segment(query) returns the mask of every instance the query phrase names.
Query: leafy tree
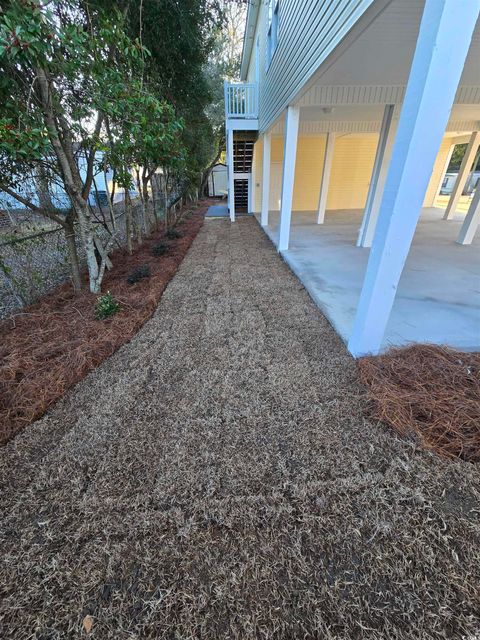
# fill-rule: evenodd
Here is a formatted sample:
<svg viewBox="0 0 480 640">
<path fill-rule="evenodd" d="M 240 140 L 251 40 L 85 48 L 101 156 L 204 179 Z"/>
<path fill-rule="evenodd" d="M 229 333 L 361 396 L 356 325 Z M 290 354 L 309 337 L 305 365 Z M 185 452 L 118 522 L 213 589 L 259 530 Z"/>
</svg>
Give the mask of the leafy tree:
<svg viewBox="0 0 480 640">
<path fill-rule="evenodd" d="M 145 80 L 154 94 L 172 104 L 177 114 L 183 121 L 182 137 L 184 156 L 182 181 L 198 189 L 203 182 L 205 169 L 219 158 L 218 148 L 224 145 L 223 74 L 212 74 L 212 63 L 217 58 L 223 60 L 221 37 L 226 25 L 226 12 L 229 4 L 239 4 L 225 0 L 184 0 L 178 3 L 167 0 L 144 0 L 141 6 L 134 0 L 122 0 L 121 6 L 126 15 L 127 27 L 130 36 L 138 36 L 151 55 L 145 60 Z M 111 0 L 97 0 L 105 5 Z M 180 168 L 176 166 L 177 179 Z M 212 103 L 216 103 L 216 107 L 212 109 Z"/>
<path fill-rule="evenodd" d="M 115 171 L 118 184 L 125 190 L 127 227 L 131 230 L 132 223 L 129 191 L 133 185 L 133 181 L 131 168 L 136 166 L 139 179 L 139 189 L 144 207 L 142 224 L 143 232 L 148 233 L 150 229 L 151 210 L 148 184 L 154 193 L 153 177 L 158 167 L 165 166 L 184 156 L 181 141 L 182 122 L 177 118 L 171 105 L 159 99 L 146 89 L 144 83 L 136 78 L 124 77 L 117 68 L 111 75 L 104 101 L 101 107 L 105 116 L 107 135 L 105 150 L 105 160 Z M 127 231 L 127 236 L 130 240 L 129 248 L 131 252 L 131 234 Z"/>
<path fill-rule="evenodd" d="M 458 171 L 462 162 L 464 156 L 468 145 L 466 144 L 461 144 L 455 145 L 449 165 L 448 171 Z M 480 149 L 474 161 L 472 170 L 477 170 L 480 165 Z"/>
<path fill-rule="evenodd" d="M 109 200 L 111 238 L 102 243 L 98 236 L 88 203 L 96 171 L 113 168 L 117 185 L 125 190 L 127 227 L 132 226 L 130 192 L 133 171 L 138 172 L 140 192 L 144 204 L 143 233 L 148 232 L 151 215 L 150 193 L 154 198 L 157 190 L 156 171 L 161 168 L 168 202 L 174 188 L 200 186 L 209 168 L 217 160 L 223 145 L 223 102 L 222 79 L 233 65 L 222 53 L 227 0 L 143 0 L 139 4 L 133 0 L 90 0 L 87 4 L 81 0 L 0 0 L 0 188 L 24 205 L 63 226 L 69 242 L 74 284 L 80 286 L 75 237 L 77 226 L 87 261 L 91 292 L 99 291 L 116 231 L 112 205 L 113 195 Z M 60 184 L 68 196 L 71 205 L 67 213 L 54 207 L 49 196 L 49 185 Z M 38 185 L 39 204 L 22 194 L 19 183 L 27 177 Z M 102 167 L 98 167 L 98 151 L 103 153 Z M 126 230 L 131 250 L 132 228 Z"/>
<path fill-rule="evenodd" d="M 3 171 L 0 175 L 0 188 L 30 208 L 35 209 L 33 202 L 25 202 L 15 190 L 15 178 L 19 170 L 40 166 L 48 161 L 49 170 L 60 179 L 70 200 L 74 219 L 78 221 L 80 234 L 87 260 L 91 292 L 99 292 L 114 236 L 104 245 L 96 235 L 88 203 L 95 167 L 95 154 L 101 147 L 101 134 L 105 121 L 104 94 L 110 80 L 113 61 L 117 67 L 124 66 L 131 74 L 143 64 L 144 50 L 139 42 L 128 38 L 123 30 L 121 15 L 112 11 L 110 20 L 99 12 L 93 14 L 74 0 L 54 1 L 45 6 L 37 0 L 12 0 L 0 17 L 0 64 L 3 77 L 2 90 L 0 153 Z M 48 216 L 63 225 L 60 215 L 49 212 Z M 85 157 L 85 177 L 80 172 L 80 159 Z M 11 160 L 15 171 L 8 169 Z"/>
</svg>

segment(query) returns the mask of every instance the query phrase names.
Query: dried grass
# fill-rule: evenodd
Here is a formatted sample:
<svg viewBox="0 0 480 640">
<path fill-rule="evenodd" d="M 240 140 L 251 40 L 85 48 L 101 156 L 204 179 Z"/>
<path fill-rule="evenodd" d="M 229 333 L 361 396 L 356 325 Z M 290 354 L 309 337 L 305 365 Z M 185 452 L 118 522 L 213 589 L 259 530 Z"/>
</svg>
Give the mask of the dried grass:
<svg viewBox="0 0 480 640">
<path fill-rule="evenodd" d="M 236 224 L 214 218 L 205 223 L 149 321 L 124 345 L 66 394 L 48 413 L 0 449 L 0 638 L 7 640 L 258 640 L 459 640 L 480 635 L 480 547 L 479 543 L 480 465 L 444 460 L 397 436 L 391 429 L 365 417 L 365 390 L 359 382 L 356 365 L 335 333 L 254 220 L 240 218 Z"/>
<path fill-rule="evenodd" d="M 165 288 L 175 272 L 202 225 L 207 206 L 204 202 L 190 217 L 186 216 L 178 226 L 182 236 L 169 242 L 169 253 L 160 258 L 152 254 L 152 249 L 165 235 L 163 229 L 155 233 L 130 255 L 121 249 L 111 256 L 114 267 L 105 277 L 102 287 L 103 292 L 109 290 L 121 305 L 121 311 L 107 320 L 96 320 L 95 315 L 95 296 L 85 291 L 76 297 L 69 282 L 62 285 L 33 305 L 0 324 L 0 445 L 5 443 L 17 433 L 38 418 L 70 388 L 132 337 L 152 314 Z M 132 286 L 128 282 L 129 274 L 140 267 L 151 269 L 151 277 Z"/>
<path fill-rule="evenodd" d="M 444 347 L 424 344 L 392 349 L 382 356 L 361 358 L 358 363 L 361 380 L 368 388 L 370 416 L 390 426 L 400 435 L 414 438 L 425 448 L 449 459 L 459 458 L 471 462 L 480 462 L 480 354 L 460 352 Z"/>
</svg>

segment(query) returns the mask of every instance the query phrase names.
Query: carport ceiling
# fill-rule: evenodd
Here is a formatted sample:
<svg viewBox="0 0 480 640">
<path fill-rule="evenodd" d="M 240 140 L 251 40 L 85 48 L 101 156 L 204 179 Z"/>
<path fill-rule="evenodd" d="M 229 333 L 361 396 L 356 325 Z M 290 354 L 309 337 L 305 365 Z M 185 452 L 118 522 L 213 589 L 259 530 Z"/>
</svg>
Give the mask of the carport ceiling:
<svg viewBox="0 0 480 640">
<path fill-rule="evenodd" d="M 414 51 L 425 0 L 393 0 L 384 10 L 340 58 L 335 61 L 325 72 L 320 69 L 314 84 L 331 86 L 346 85 L 386 85 L 393 86 L 406 84 Z M 480 26 L 478 23 L 461 80 L 460 85 L 480 86 Z"/>
</svg>

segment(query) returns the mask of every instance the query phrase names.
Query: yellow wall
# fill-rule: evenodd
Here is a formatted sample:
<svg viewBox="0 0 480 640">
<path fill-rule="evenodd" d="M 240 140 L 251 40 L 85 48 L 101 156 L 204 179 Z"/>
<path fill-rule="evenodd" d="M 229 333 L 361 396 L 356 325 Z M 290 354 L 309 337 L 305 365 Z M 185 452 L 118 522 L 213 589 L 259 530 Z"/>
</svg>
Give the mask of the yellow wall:
<svg viewBox="0 0 480 640">
<path fill-rule="evenodd" d="M 378 134 L 366 134 L 362 136 L 354 135 L 346 136 L 338 135 L 335 140 L 334 151 L 330 182 L 327 200 L 327 209 L 360 209 L 364 207 L 366 202 L 378 140 Z"/>
<path fill-rule="evenodd" d="M 319 188 L 322 171 L 325 148 L 325 136 L 316 136 L 314 137 L 300 137 L 298 145 L 294 188 L 293 209 L 298 211 L 307 210 L 315 210 L 318 206 Z"/>
<path fill-rule="evenodd" d="M 338 134 L 335 141 L 334 153 L 327 204 L 327 209 L 361 209 L 365 206 L 378 140 L 378 134 Z M 320 135 L 299 136 L 297 151 L 293 204 L 293 211 L 310 211 L 317 210 L 326 136 Z M 425 199 L 424 206 L 432 206 L 452 140 L 451 138 L 445 138 L 439 151 Z M 263 148 L 261 137 L 255 145 L 253 174 L 254 186 L 254 207 L 257 212 L 261 210 L 261 195 Z M 276 164 L 283 162 L 283 136 L 272 136 L 271 162 Z M 279 198 L 281 194 L 275 194 L 275 200 Z"/>
<path fill-rule="evenodd" d="M 362 208 L 365 203 L 374 160 L 378 136 L 373 134 L 360 137 L 355 135 L 340 135 L 336 138 L 327 204 L 328 209 Z M 293 209 L 298 211 L 305 210 L 317 210 L 326 139 L 325 134 L 316 136 L 300 136 L 298 142 L 293 203 Z M 271 158 L 272 162 L 283 162 L 283 137 L 273 137 L 272 142 L 272 149 Z"/>
<path fill-rule="evenodd" d="M 254 191 L 253 200 L 254 212 L 261 212 L 261 202 L 263 169 L 262 165 L 263 159 L 263 147 L 262 138 L 260 137 L 254 145 L 253 160 L 253 185 Z"/>
</svg>

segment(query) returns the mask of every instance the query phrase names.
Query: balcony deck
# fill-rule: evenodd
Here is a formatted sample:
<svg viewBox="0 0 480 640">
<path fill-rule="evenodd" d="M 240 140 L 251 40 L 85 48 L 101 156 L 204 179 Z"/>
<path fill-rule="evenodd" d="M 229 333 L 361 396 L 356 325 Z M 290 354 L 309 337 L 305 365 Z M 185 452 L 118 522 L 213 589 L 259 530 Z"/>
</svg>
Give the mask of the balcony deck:
<svg viewBox="0 0 480 640">
<path fill-rule="evenodd" d="M 224 88 L 225 104 L 225 115 L 227 123 L 227 128 L 242 130 L 251 130 L 258 129 L 258 88 L 257 83 L 229 83 L 225 82 Z"/>
</svg>

